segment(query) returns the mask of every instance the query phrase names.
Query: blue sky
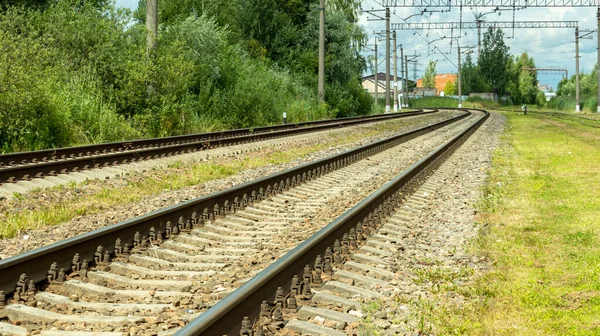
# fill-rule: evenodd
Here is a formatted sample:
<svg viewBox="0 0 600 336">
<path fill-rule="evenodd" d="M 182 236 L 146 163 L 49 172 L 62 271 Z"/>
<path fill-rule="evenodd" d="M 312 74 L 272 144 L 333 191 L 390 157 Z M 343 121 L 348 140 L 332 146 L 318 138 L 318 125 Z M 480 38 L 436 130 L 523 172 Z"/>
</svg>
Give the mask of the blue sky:
<svg viewBox="0 0 600 336">
<path fill-rule="evenodd" d="M 566 29 L 515 29 L 513 38 L 513 30 L 506 30 L 504 35 L 511 38 L 506 40 L 512 55 L 527 52 L 534 58 L 537 67 L 554 67 L 567 68 L 570 76 L 575 73 L 574 29 Z M 427 41 L 432 41 L 441 36 L 450 36 L 451 31 L 419 31 L 420 36 L 411 31 L 397 31 L 398 40 L 411 55 L 415 51 L 420 55 L 418 67 L 418 77 L 421 77 L 429 60 L 437 60 L 437 73 L 454 73 L 458 70 L 452 63 L 457 64 L 457 55 L 454 43 L 451 50 L 449 40 L 442 40 L 431 43 L 432 49 L 434 45 L 446 54 L 438 52 L 430 55 Z M 515 20 L 520 21 L 530 20 L 535 21 L 578 21 L 581 29 L 597 29 L 596 8 L 528 8 L 514 12 Z M 597 60 L 597 34 L 593 33 L 592 40 L 580 40 L 580 70 L 589 74 Z M 459 21 L 460 13 L 458 8 L 454 8 L 448 13 L 434 13 L 424 16 L 413 16 L 405 22 L 444 22 Z M 369 44 L 374 42 L 374 33 L 386 29 L 383 21 L 367 21 L 367 15 L 361 15 L 359 22 L 369 35 Z M 392 22 L 403 23 L 402 18 L 406 18 L 416 13 L 416 9 L 408 8 L 397 8 L 392 15 Z M 460 41 L 461 46 L 475 46 L 477 42 L 477 31 L 463 31 Z M 484 16 L 485 21 L 513 21 L 513 11 L 504 11 L 499 15 L 495 13 Z M 562 75 L 547 75 L 539 73 L 537 78 L 541 83 L 551 85 L 555 90 Z M 489 12 L 490 8 L 475 8 L 471 9 L 464 7 L 462 15 L 464 21 L 474 21 L 474 12 Z M 139 0 L 116 0 L 117 5 L 136 9 Z M 363 0 L 363 9 L 381 8 L 374 0 Z M 385 51 L 385 42 L 379 42 L 379 51 Z M 385 64 L 381 63 L 379 67 L 380 71 L 384 71 Z M 411 66 L 409 78 L 413 76 Z M 372 54 L 365 51 L 365 55 Z"/>
<path fill-rule="evenodd" d="M 131 9 L 136 9 L 138 4 L 138 0 L 116 0 L 116 4 L 120 6 L 127 7 Z"/>
</svg>

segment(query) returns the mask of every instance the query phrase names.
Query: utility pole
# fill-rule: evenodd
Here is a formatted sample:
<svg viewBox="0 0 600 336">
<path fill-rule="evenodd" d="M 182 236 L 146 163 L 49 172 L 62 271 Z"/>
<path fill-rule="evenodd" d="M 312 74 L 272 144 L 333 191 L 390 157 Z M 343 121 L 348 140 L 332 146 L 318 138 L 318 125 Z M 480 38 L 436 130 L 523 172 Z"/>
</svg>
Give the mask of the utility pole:
<svg viewBox="0 0 600 336">
<path fill-rule="evenodd" d="M 385 113 L 389 113 L 390 107 L 389 103 L 390 89 L 390 81 L 389 77 L 390 69 L 390 38 L 389 34 L 390 28 L 390 12 L 389 7 L 385 9 L 378 9 L 364 10 L 360 13 L 366 13 L 376 18 L 367 17 L 367 21 L 377 21 L 386 20 L 386 108 Z M 376 100 L 375 103 L 377 107 L 378 93 L 378 89 L 379 81 L 377 67 L 377 37 L 375 37 L 375 81 L 376 79 L 375 98 Z M 383 17 L 378 13 L 385 12 L 385 17 Z"/>
<path fill-rule="evenodd" d="M 417 74 L 416 76 L 417 70 L 417 62 L 416 58 L 421 56 L 419 55 L 417 55 L 415 50 L 415 54 L 411 56 L 413 57 L 413 58 L 409 60 L 407 55 L 406 57 L 405 55 L 406 67 L 406 71 L 407 77 L 406 81 L 407 93 L 408 95 L 408 75 L 409 71 L 408 68 L 408 64 L 409 62 L 413 62 L 414 64 L 414 69 L 413 67 L 414 75 L 415 82 L 416 80 Z M 409 100 L 407 95 L 407 107 L 409 104 Z"/>
<path fill-rule="evenodd" d="M 390 113 L 390 9 L 386 8 L 385 14 L 386 26 L 386 102 L 385 113 Z M 600 88 L 599 91 L 600 93 Z M 600 106 L 599 109 L 600 111 Z"/>
<path fill-rule="evenodd" d="M 577 26 L 575 29 L 575 41 L 576 57 L 575 55 L 576 63 L 576 70 L 575 68 L 576 74 L 576 112 L 581 112 L 580 101 L 580 85 L 579 64 L 579 43 L 581 39 L 589 39 L 593 38 L 589 35 L 597 31 L 596 29 L 592 30 L 580 30 Z M 567 77 L 568 79 L 568 74 Z"/>
<path fill-rule="evenodd" d="M 458 74 L 457 79 L 458 77 L 458 108 L 462 108 L 462 99 L 461 80 L 461 51 L 459 43 L 457 40 L 458 54 Z"/>
<path fill-rule="evenodd" d="M 477 21 L 478 39 L 478 61 L 479 61 L 481 50 L 481 20 L 477 20 L 476 23 Z"/>
<path fill-rule="evenodd" d="M 415 53 L 413 57 L 413 61 L 414 65 L 413 70 L 413 76 L 416 84 L 417 76 L 417 62 L 416 58 L 418 57 L 416 54 L 416 50 Z"/>
<path fill-rule="evenodd" d="M 404 63 L 405 61 L 405 67 L 406 77 L 404 82 L 405 84 L 405 90 L 404 94 L 406 98 L 405 99 L 406 107 L 409 107 L 408 87 L 408 71 L 409 73 L 408 66 L 408 55 L 406 55 L 405 58 Z"/>
<path fill-rule="evenodd" d="M 402 44 L 400 49 L 401 51 L 400 61 L 401 65 L 402 90 L 402 94 L 403 93 L 400 99 L 400 107 L 408 106 L 406 104 L 405 106 L 406 98 L 406 92 L 404 88 L 405 87 L 404 83 L 406 82 L 406 77 L 404 69 L 404 62 L 403 47 Z"/>
<path fill-rule="evenodd" d="M 147 56 L 150 57 L 154 52 L 157 46 L 157 38 L 158 16 L 158 0 L 147 0 L 147 14 L 146 18 L 147 40 Z"/>
<path fill-rule="evenodd" d="M 320 0 L 320 5 L 319 9 L 320 15 L 319 43 L 319 53 L 318 76 L 318 96 L 319 102 L 324 102 L 324 91 L 325 53 L 324 48 L 325 50 L 325 0 Z"/>
<path fill-rule="evenodd" d="M 379 106 L 378 105 L 378 88 L 379 84 L 378 71 L 378 56 L 377 43 L 377 39 L 376 37 L 374 46 L 375 62 L 375 107 Z"/>
<path fill-rule="evenodd" d="M 397 88 L 398 84 L 397 54 L 397 44 L 396 31 L 393 31 L 394 57 L 393 55 L 394 61 L 394 88 L 393 93 L 394 91 L 394 97 L 393 101 L 394 107 L 393 109 L 395 113 L 396 112 L 398 111 L 398 92 Z"/>
<path fill-rule="evenodd" d="M 579 91 L 580 87 L 579 66 L 579 29 L 577 26 L 575 29 L 575 41 L 576 57 L 575 55 L 576 63 L 576 70 L 575 68 L 576 74 L 576 111 L 574 112 L 580 112 L 580 93 Z"/>
<path fill-rule="evenodd" d="M 598 41 L 598 47 L 597 51 L 598 65 L 597 69 L 599 76 L 600 74 L 600 7 L 598 7 L 597 12 L 597 21 L 599 34 Z M 600 113 L 600 85 L 598 85 L 598 95 L 597 112 Z"/>
</svg>

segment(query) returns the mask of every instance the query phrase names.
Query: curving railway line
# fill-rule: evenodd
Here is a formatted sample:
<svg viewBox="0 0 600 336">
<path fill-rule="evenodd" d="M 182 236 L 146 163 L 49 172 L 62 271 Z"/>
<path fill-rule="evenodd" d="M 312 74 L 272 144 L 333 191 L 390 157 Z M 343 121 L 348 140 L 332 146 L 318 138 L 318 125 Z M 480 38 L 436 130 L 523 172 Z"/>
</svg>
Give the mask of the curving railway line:
<svg viewBox="0 0 600 336">
<path fill-rule="evenodd" d="M 427 178 L 444 159 L 485 121 L 489 114 L 484 111 L 470 109 L 459 115 L 446 120 L 199 198 L 0 261 L 0 335 L 20 335 L 32 331 L 45 335 L 59 334 L 146 335 L 235 335 L 253 335 L 284 333 L 319 333 L 321 326 L 307 324 L 306 317 L 316 314 L 328 314 L 339 320 L 338 328 L 325 331 L 331 334 L 346 334 L 353 317 L 331 306 L 349 307 L 358 304 L 334 293 L 354 290 L 359 294 L 377 293 L 370 286 L 391 286 L 386 280 L 390 272 L 369 264 L 385 261 L 386 251 L 377 252 L 403 237 L 393 216 L 399 206 L 419 207 L 423 200 L 416 190 L 427 187 Z M 340 278 L 349 277 L 359 287 L 350 290 Z M 310 288 L 329 288 L 331 294 L 314 293 Z M 328 224 L 318 220 L 332 215 L 339 218 Z M 368 288 L 359 288 L 362 281 Z"/>
</svg>

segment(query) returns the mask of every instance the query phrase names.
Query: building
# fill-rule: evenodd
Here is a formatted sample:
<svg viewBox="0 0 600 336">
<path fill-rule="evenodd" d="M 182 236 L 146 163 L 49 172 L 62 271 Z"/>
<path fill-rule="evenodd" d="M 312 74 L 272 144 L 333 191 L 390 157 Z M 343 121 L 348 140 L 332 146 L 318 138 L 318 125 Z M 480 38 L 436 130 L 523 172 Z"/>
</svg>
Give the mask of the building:
<svg viewBox="0 0 600 336">
<path fill-rule="evenodd" d="M 362 77 L 362 84 L 363 88 L 369 92 L 374 98 L 375 94 L 375 75 L 370 75 Z M 385 73 L 377 73 L 378 90 L 378 94 L 379 98 L 385 98 L 386 86 L 386 77 Z M 398 77 L 398 92 L 399 96 L 403 91 L 402 89 L 404 86 L 404 82 L 402 78 Z M 392 74 L 390 77 L 390 83 L 392 87 L 391 89 L 393 93 L 393 80 L 394 76 Z M 408 80 L 409 86 L 414 82 Z"/>
<path fill-rule="evenodd" d="M 434 88 L 429 88 L 417 87 L 412 90 L 412 92 L 409 92 L 409 98 L 431 97 L 436 95 L 436 89 Z"/>
<path fill-rule="evenodd" d="M 439 96 L 441 92 L 443 92 L 445 87 L 448 82 L 457 82 L 457 74 L 436 74 L 435 79 L 435 83 L 436 95 L 438 95 Z M 423 78 L 421 78 L 417 80 L 417 87 L 423 87 Z"/>
<path fill-rule="evenodd" d="M 548 84 L 542 84 L 538 83 L 538 89 L 539 89 L 544 93 L 546 102 L 547 101 L 549 101 L 553 98 L 556 97 L 556 93 L 554 92 L 552 87 Z"/>
</svg>

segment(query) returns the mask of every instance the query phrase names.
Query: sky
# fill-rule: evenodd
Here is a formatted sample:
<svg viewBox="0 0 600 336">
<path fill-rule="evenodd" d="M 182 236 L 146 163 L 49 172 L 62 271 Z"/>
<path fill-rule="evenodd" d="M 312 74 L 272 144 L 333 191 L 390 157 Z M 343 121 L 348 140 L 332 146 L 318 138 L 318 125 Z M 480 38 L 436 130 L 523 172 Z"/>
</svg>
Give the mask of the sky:
<svg viewBox="0 0 600 336">
<path fill-rule="evenodd" d="M 575 74 L 575 40 L 573 28 L 546 28 L 544 29 L 513 29 L 504 29 L 505 41 L 510 48 L 509 53 L 516 55 L 526 52 L 533 57 L 537 67 L 567 68 L 569 76 Z M 397 32 L 398 43 L 403 45 L 406 54 L 419 54 L 417 78 L 422 77 L 429 60 L 438 61 L 436 68 L 437 73 L 457 73 L 457 54 L 456 41 L 450 47 L 450 39 L 441 39 L 430 44 L 426 41 L 432 41 L 444 36 L 459 35 L 457 31 L 443 30 L 419 30 L 418 34 L 413 31 L 402 30 Z M 596 8 L 526 8 L 526 9 L 514 11 L 514 21 L 579 21 L 579 29 L 597 29 Z M 392 8 L 391 23 L 442 22 L 460 22 L 460 8 L 452 8 L 450 12 L 410 16 L 421 12 L 416 8 Z M 597 34 L 593 32 L 591 40 L 585 39 L 580 40 L 580 72 L 590 73 L 597 60 Z M 369 44 L 374 44 L 375 33 L 385 31 L 385 21 L 368 21 L 375 16 L 361 14 L 359 22 L 369 36 Z M 477 29 L 463 30 L 460 39 L 461 48 L 469 46 L 477 47 Z M 513 10 L 509 10 L 485 15 L 482 19 L 489 22 L 498 21 L 513 21 Z M 475 8 L 463 7 L 462 22 L 475 22 L 475 13 L 492 12 L 493 8 Z M 551 85 L 555 90 L 563 75 L 555 75 L 538 73 L 539 83 Z M 372 0 L 364 0 L 362 6 L 364 10 L 383 8 Z M 381 61 L 385 53 L 385 40 L 377 43 Z M 385 63 L 379 63 L 379 72 L 385 72 Z M 474 63 L 478 55 L 476 47 L 472 55 Z M 409 68 L 409 78 L 413 79 L 412 64 Z M 363 55 L 372 55 L 373 51 L 366 51 Z M 464 62 L 464 53 L 461 57 Z"/>
<path fill-rule="evenodd" d="M 127 7 L 128 8 L 132 9 L 132 10 L 137 8 L 138 2 L 138 0 L 116 0 L 116 4 L 119 6 Z"/>
<path fill-rule="evenodd" d="M 567 68 L 569 76 L 575 74 L 575 55 L 574 28 L 554 28 L 552 29 L 513 29 L 505 29 L 505 41 L 510 48 L 509 52 L 515 56 L 525 52 L 534 57 L 536 67 Z M 430 43 L 426 43 L 444 37 L 458 34 L 449 30 L 421 30 L 417 32 L 401 30 L 397 32 L 398 45 L 402 44 L 406 54 L 414 54 L 421 55 L 417 59 L 417 78 L 421 78 L 429 60 L 438 61 L 436 69 L 437 73 L 457 73 L 457 54 L 456 41 L 450 45 L 450 39 L 443 39 Z M 509 10 L 485 15 L 482 19 L 489 22 L 498 21 L 513 21 L 513 14 L 516 21 L 578 21 L 580 29 L 597 29 L 596 8 L 527 8 L 515 11 Z M 459 8 L 452 8 L 450 12 L 409 16 L 421 12 L 416 8 L 392 8 L 391 23 L 418 22 L 459 22 L 461 14 Z M 580 40 L 580 72 L 590 73 L 597 60 L 597 34 L 593 32 L 591 40 Z M 373 44 L 376 33 L 385 30 L 385 21 L 369 21 L 367 14 L 361 14 L 359 22 L 369 37 L 369 44 Z M 460 39 L 460 47 L 477 46 L 477 30 L 463 30 Z M 484 13 L 491 12 L 493 8 L 475 8 L 463 7 L 462 22 L 475 22 L 474 13 Z M 548 84 L 555 89 L 563 76 L 538 73 L 538 79 L 541 84 Z M 379 54 L 379 72 L 385 72 L 384 56 L 385 52 L 385 41 L 378 42 Z M 136 9 L 139 0 L 116 0 L 117 5 Z M 362 9 L 382 9 L 380 5 L 373 0 L 363 0 Z M 411 65 L 409 78 L 414 79 Z M 364 55 L 372 55 L 372 51 L 364 51 Z M 476 62 L 476 47 L 472 56 Z"/>
</svg>

